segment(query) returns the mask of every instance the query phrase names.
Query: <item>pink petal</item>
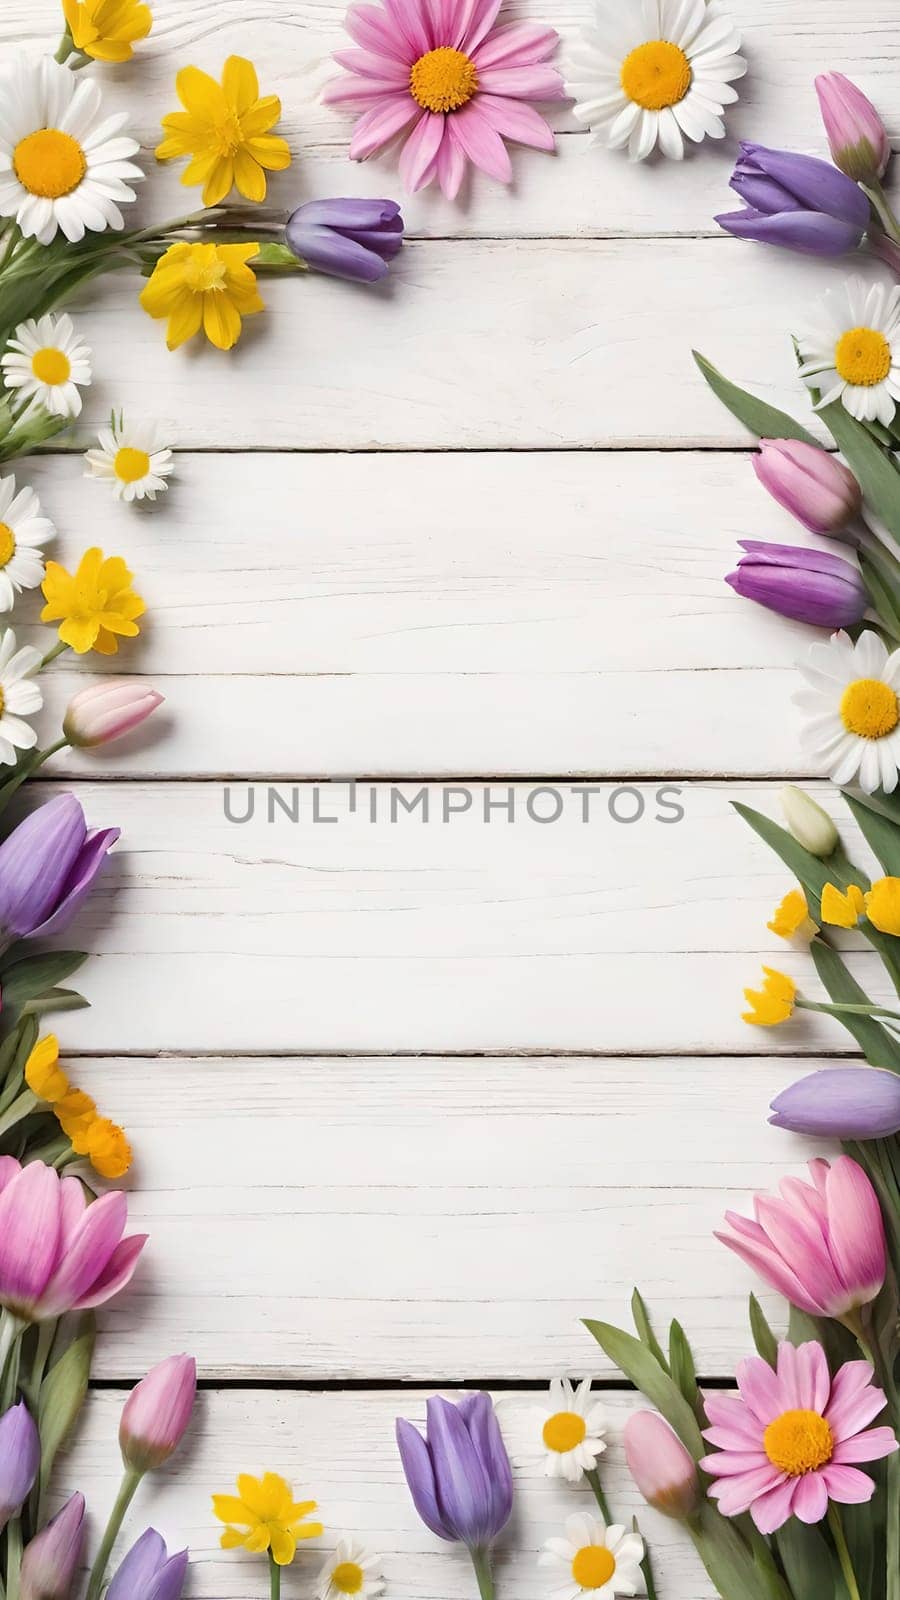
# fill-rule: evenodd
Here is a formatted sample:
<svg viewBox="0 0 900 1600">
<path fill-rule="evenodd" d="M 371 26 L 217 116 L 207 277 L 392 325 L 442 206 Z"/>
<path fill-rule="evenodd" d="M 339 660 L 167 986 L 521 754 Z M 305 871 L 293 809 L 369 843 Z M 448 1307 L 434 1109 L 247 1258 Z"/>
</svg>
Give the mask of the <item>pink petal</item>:
<svg viewBox="0 0 900 1600">
<path fill-rule="evenodd" d="M 823 1309 L 829 1312 L 839 1305 L 846 1310 L 846 1288 L 839 1275 L 820 1229 L 806 1213 L 792 1209 L 786 1202 L 760 1197 L 758 1207 L 759 1220 L 776 1249 L 790 1269 L 804 1286 L 810 1299 L 815 1298 Z"/>
<path fill-rule="evenodd" d="M 477 98 L 454 113 L 450 121 L 451 132 L 466 156 L 483 171 L 502 182 L 510 182 L 512 175 L 510 160 L 502 140 L 480 113 Z"/>
<path fill-rule="evenodd" d="M 779 1380 L 767 1362 L 757 1357 L 750 1357 L 739 1363 L 735 1372 L 741 1396 L 763 1428 L 786 1409 Z"/>
<path fill-rule="evenodd" d="M 331 80 L 326 84 L 322 94 L 323 103 L 331 105 L 348 105 L 352 108 L 365 110 L 375 106 L 386 97 L 394 98 L 398 96 L 398 83 L 394 81 L 349 75 Z M 411 100 L 408 94 L 404 97 Z"/>
<path fill-rule="evenodd" d="M 406 39 L 412 53 L 411 63 L 430 50 L 433 45 L 420 7 L 415 0 L 384 0 L 385 9 L 398 34 Z"/>
<path fill-rule="evenodd" d="M 563 81 L 558 71 L 551 66 L 538 64 L 527 66 L 500 66 L 479 72 L 479 87 L 482 92 L 518 98 L 550 101 L 566 98 Z"/>
<path fill-rule="evenodd" d="M 404 35 L 392 26 L 390 20 L 380 8 L 366 4 L 351 5 L 346 14 L 345 23 L 347 31 L 358 45 L 379 55 L 388 56 L 405 64 L 408 69 L 412 64 L 413 58 Z"/>
<path fill-rule="evenodd" d="M 715 1499 L 722 1514 L 729 1517 L 741 1515 L 753 1506 L 760 1496 L 765 1496 L 781 1483 L 783 1476 L 772 1464 L 767 1462 L 766 1466 L 746 1473 L 739 1477 L 720 1479 L 709 1490 L 710 1496 Z"/>
<path fill-rule="evenodd" d="M 15 1310 L 28 1310 L 37 1302 L 56 1264 L 60 1230 L 60 1200 L 58 1175 L 54 1169 L 37 1160 L 21 1169 L 0 1193 L 0 1300 Z"/>
<path fill-rule="evenodd" d="M 818 1343 L 810 1342 L 796 1348 L 786 1341 L 778 1347 L 778 1376 L 787 1409 L 813 1410 L 823 1415 L 829 1402 L 831 1390 L 831 1379 L 824 1351 Z"/>
<path fill-rule="evenodd" d="M 827 1222 L 827 1209 L 823 1195 L 810 1185 L 797 1178 L 787 1177 L 779 1184 L 779 1189 L 784 1199 L 795 1209 L 806 1213 L 823 1233 Z"/>
<path fill-rule="evenodd" d="M 458 14 L 458 35 L 460 39 L 459 47 L 471 57 L 485 39 L 493 27 L 500 9 L 501 0 L 462 0 Z"/>
<path fill-rule="evenodd" d="M 87 1198 L 84 1187 L 78 1179 L 69 1177 L 61 1179 L 60 1188 L 60 1238 L 57 1257 L 61 1261 L 74 1239 L 87 1205 Z"/>
<path fill-rule="evenodd" d="M 838 1371 L 832 1383 L 831 1399 L 824 1414 L 837 1441 L 841 1442 L 862 1430 L 885 1408 L 884 1392 L 872 1384 L 873 1369 L 867 1361 L 848 1362 Z"/>
<path fill-rule="evenodd" d="M 401 179 L 407 190 L 411 193 L 428 184 L 434 176 L 438 152 L 445 134 L 446 117 L 442 114 L 424 111 L 411 131 L 400 156 L 399 169 Z"/>
<path fill-rule="evenodd" d="M 96 1201 L 85 1209 L 54 1274 L 47 1284 L 41 1297 L 40 1310 L 43 1317 L 59 1315 L 73 1308 L 105 1269 L 112 1253 L 121 1238 L 127 1218 L 127 1201 L 122 1191 L 113 1191 Z"/>
<path fill-rule="evenodd" d="M 825 1482 L 821 1473 L 817 1471 L 809 1471 L 798 1480 L 792 1504 L 793 1513 L 801 1522 L 810 1525 L 820 1522 L 827 1515 L 828 1503 L 828 1494 Z"/>
<path fill-rule="evenodd" d="M 728 1446 L 701 1459 L 700 1464 L 709 1475 L 717 1477 L 730 1477 L 760 1470 L 770 1464 L 764 1450 L 758 1447 L 754 1450 L 745 1450 L 739 1444 L 735 1449 Z"/>
<path fill-rule="evenodd" d="M 892 1428 L 888 1426 L 884 1426 L 862 1432 L 853 1437 L 839 1442 L 835 1447 L 832 1459 L 836 1465 L 871 1462 L 889 1456 L 897 1451 L 898 1444 Z"/>
<path fill-rule="evenodd" d="M 144 1234 L 125 1238 L 115 1249 L 105 1269 L 86 1294 L 82 1296 L 72 1309 L 77 1310 L 91 1309 L 105 1303 L 124 1288 L 131 1281 L 141 1252 L 149 1236 Z"/>
<path fill-rule="evenodd" d="M 362 115 L 355 125 L 350 146 L 350 159 L 360 161 L 366 159 L 389 142 L 420 113 L 420 109 L 411 96 L 405 94 L 383 100 Z"/>
<path fill-rule="evenodd" d="M 752 1268 L 773 1288 L 784 1296 L 790 1303 L 812 1315 L 823 1314 L 823 1307 L 809 1295 L 794 1272 L 789 1269 L 781 1257 L 771 1245 L 763 1245 L 745 1235 L 735 1236 L 719 1232 L 714 1235 Z M 729 1212 L 727 1219 L 734 1227 L 737 1220 Z"/>
<path fill-rule="evenodd" d="M 727 1395 L 710 1395 L 705 1398 L 705 1412 L 714 1428 L 704 1430 L 704 1437 L 711 1439 L 713 1431 L 726 1432 L 739 1442 L 735 1448 L 745 1448 L 757 1446 L 762 1438 L 763 1426 L 754 1416 L 741 1399 Z"/>
<path fill-rule="evenodd" d="M 478 71 L 502 64 L 522 66 L 529 65 L 545 60 L 555 50 L 559 37 L 555 29 L 548 26 L 520 23 L 510 23 L 496 29 L 484 43 L 473 53 L 472 58 Z"/>
<path fill-rule="evenodd" d="M 437 166 L 438 177 L 442 191 L 448 200 L 455 200 L 460 188 L 465 170 L 465 156 L 461 148 L 452 137 L 452 132 L 449 128 L 439 150 Z"/>
<path fill-rule="evenodd" d="M 828 1173 L 830 1169 L 830 1164 L 825 1158 L 815 1158 L 808 1163 L 808 1168 L 816 1191 L 823 1200 L 826 1198 Z"/>
<path fill-rule="evenodd" d="M 21 1170 L 21 1164 L 17 1159 L 11 1156 L 1 1156 L 0 1161 L 0 1194 Z"/>
<path fill-rule="evenodd" d="M 408 66 L 404 63 L 391 60 L 360 49 L 350 49 L 334 53 L 333 59 L 340 65 L 360 77 L 373 80 L 378 84 L 391 83 L 398 89 L 408 89 L 410 75 Z"/>
<path fill-rule="evenodd" d="M 752 1434 L 729 1426 L 719 1426 L 703 1430 L 703 1437 L 719 1451 L 736 1452 L 751 1452 L 760 1448 L 761 1430 L 757 1427 Z"/>
<path fill-rule="evenodd" d="M 827 1174 L 826 1189 L 829 1219 L 829 1240 L 833 1258 L 845 1284 L 858 1289 L 866 1298 L 866 1303 L 878 1293 L 884 1282 L 886 1269 L 886 1249 L 883 1219 L 875 1191 L 863 1169 L 848 1156 L 839 1156 Z"/>
<path fill-rule="evenodd" d="M 478 105 L 483 115 L 498 134 L 522 144 L 550 152 L 555 148 L 554 135 L 548 124 L 533 107 L 522 102 L 505 98 L 496 98 L 489 94 L 479 94 Z"/>
<path fill-rule="evenodd" d="M 788 1478 L 755 1501 L 750 1510 L 753 1521 L 759 1531 L 766 1535 L 774 1533 L 788 1521 L 792 1513 L 792 1505 L 797 1479 Z"/>
<path fill-rule="evenodd" d="M 863 1504 L 870 1501 L 875 1491 L 875 1484 L 872 1478 L 853 1467 L 831 1464 L 822 1469 L 827 1491 L 831 1499 L 843 1504 Z"/>
</svg>

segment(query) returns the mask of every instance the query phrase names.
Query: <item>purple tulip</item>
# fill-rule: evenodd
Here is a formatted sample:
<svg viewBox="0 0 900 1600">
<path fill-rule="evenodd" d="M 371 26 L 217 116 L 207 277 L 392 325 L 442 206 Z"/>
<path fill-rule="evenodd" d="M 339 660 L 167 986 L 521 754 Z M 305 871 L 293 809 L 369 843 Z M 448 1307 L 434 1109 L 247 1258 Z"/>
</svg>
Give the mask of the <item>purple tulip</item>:
<svg viewBox="0 0 900 1600">
<path fill-rule="evenodd" d="M 69 793 L 58 796 L 29 815 L 0 846 L 0 942 L 4 947 L 16 939 L 46 936 L 64 931 L 87 896 L 108 851 L 119 835 L 120 829 L 88 830 L 80 803 Z"/>
<path fill-rule="evenodd" d="M 7 1410 L 0 1419 L 0 1531 L 11 1518 L 17 1515 L 31 1490 L 40 1464 L 40 1444 L 38 1430 L 24 1402 L 20 1402 Z"/>
<path fill-rule="evenodd" d="M 83 1495 L 75 1492 L 62 1508 L 29 1543 L 22 1558 L 20 1578 L 20 1600 L 68 1600 L 81 1557 L 84 1539 L 84 1518 L 85 1504 Z"/>
<path fill-rule="evenodd" d="M 773 1115 L 769 1120 L 773 1125 L 801 1134 L 863 1141 L 890 1137 L 900 1131 L 900 1076 L 885 1069 L 857 1067 L 819 1070 L 799 1081 L 775 1098 L 771 1106 Z"/>
<path fill-rule="evenodd" d="M 190 1554 L 187 1549 L 169 1557 L 165 1541 L 157 1531 L 151 1528 L 140 1537 L 122 1561 L 106 1592 L 106 1600 L 180 1600 Z"/>
<path fill-rule="evenodd" d="M 417 1512 L 427 1527 L 441 1539 L 465 1543 L 474 1554 L 484 1554 L 508 1522 L 512 1508 L 513 1490 L 511 1468 L 490 1395 L 480 1392 L 465 1396 L 457 1405 L 439 1396 L 427 1400 L 426 1438 L 406 1420 L 398 1419 L 395 1431 L 404 1471 Z"/>
<path fill-rule="evenodd" d="M 742 155 L 731 178 L 731 186 L 745 202 L 745 211 L 719 215 L 715 220 L 732 235 L 820 256 L 841 256 L 859 247 L 870 222 L 870 207 L 866 196 L 851 179 L 828 163 L 812 157 L 773 150 L 756 144 L 742 143 Z"/>
<path fill-rule="evenodd" d="M 375 282 L 388 272 L 388 263 L 402 248 L 404 227 L 399 205 L 394 201 L 340 198 L 306 203 L 293 212 L 286 225 L 285 236 L 290 250 L 311 268 L 330 275 L 362 282 Z"/>
<path fill-rule="evenodd" d="M 746 554 L 725 580 L 737 593 L 789 618 L 834 630 L 849 627 L 861 621 L 870 601 L 858 571 L 847 560 L 827 552 L 752 540 L 740 540 L 739 544 Z"/>
<path fill-rule="evenodd" d="M 753 458 L 753 466 L 759 480 L 777 502 L 811 532 L 825 536 L 838 536 L 861 514 L 862 494 L 858 480 L 836 457 L 820 447 L 800 441 L 760 439 L 759 455 Z"/>
<path fill-rule="evenodd" d="M 815 85 L 833 159 L 837 167 L 855 181 L 870 184 L 877 183 L 885 173 L 891 154 L 891 147 L 883 121 L 867 96 L 842 73 L 832 72 L 816 77 Z"/>
</svg>

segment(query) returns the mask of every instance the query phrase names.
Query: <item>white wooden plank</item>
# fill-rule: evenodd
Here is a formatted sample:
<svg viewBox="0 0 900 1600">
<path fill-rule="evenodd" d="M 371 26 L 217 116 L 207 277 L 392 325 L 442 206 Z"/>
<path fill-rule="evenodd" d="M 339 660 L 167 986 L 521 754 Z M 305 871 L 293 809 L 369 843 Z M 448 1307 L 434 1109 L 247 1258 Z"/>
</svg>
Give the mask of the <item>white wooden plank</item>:
<svg viewBox="0 0 900 1600">
<path fill-rule="evenodd" d="M 151 1240 L 131 1289 L 103 1312 L 96 1373 L 107 1378 L 128 1378 L 168 1349 L 191 1348 L 208 1377 L 322 1380 L 537 1378 L 567 1362 L 615 1376 L 604 1356 L 586 1345 L 582 1316 L 623 1321 L 636 1282 L 662 1318 L 678 1313 L 691 1333 L 702 1372 L 726 1376 L 747 1346 L 747 1292 L 758 1283 L 712 1236 L 728 1207 L 743 1210 L 752 1190 L 769 1188 L 825 1147 L 775 1131 L 765 1120 L 771 1099 L 806 1069 L 798 1060 L 347 1060 L 242 1059 L 72 1061 L 69 1072 L 129 1133 L 135 1153 L 129 1205 L 131 1225 Z M 775 1324 L 783 1320 L 784 1305 L 771 1295 L 765 1301 Z"/>
<path fill-rule="evenodd" d="M 406 199 L 405 213 L 414 232 L 434 236 L 681 234 L 714 231 L 713 214 L 731 207 L 727 189 L 736 139 L 746 138 L 824 155 L 826 147 L 812 85 L 816 73 L 840 66 L 874 97 L 894 134 L 898 134 L 897 18 L 890 0 L 854 0 L 852 20 L 842 0 L 731 0 L 728 7 L 743 32 L 751 73 L 740 83 L 740 103 L 729 111 L 729 143 L 705 148 L 681 166 L 653 162 L 636 169 L 620 156 L 587 148 L 587 138 L 566 107 L 550 108 L 550 120 L 562 133 L 556 160 L 521 149 L 514 153 L 515 183 L 512 191 L 479 175 L 460 204 L 450 205 L 430 190 Z M 155 217 L 180 215 L 186 209 L 177 166 L 157 170 L 151 153 L 159 138 L 158 117 L 174 108 L 173 75 L 188 60 L 216 73 L 229 52 L 249 55 L 257 64 L 265 91 L 282 95 L 285 129 L 296 156 L 295 167 L 271 186 L 274 202 L 288 206 L 317 194 L 356 193 L 401 195 L 395 155 L 351 166 L 346 159 L 352 118 L 321 104 L 321 87 L 335 71 L 330 52 L 348 44 L 342 29 L 344 0 L 257 0 L 251 12 L 238 0 L 156 0 L 154 32 L 130 68 L 97 69 L 112 104 L 130 111 L 152 180 L 152 200 L 144 200 L 140 213 Z M 0 45 L 25 43 L 31 49 L 45 48 L 60 30 L 57 0 L 6 0 L 0 15 Z M 567 68 L 576 32 L 592 14 L 589 0 L 514 0 L 503 16 L 550 20 L 564 37 L 559 60 Z"/>
<path fill-rule="evenodd" d="M 732 813 L 736 797 L 776 814 L 778 785 L 693 785 L 682 792 L 683 821 L 665 825 L 651 784 L 639 823 L 616 823 L 608 811 L 613 785 L 597 785 L 595 795 L 532 793 L 532 785 L 449 786 L 400 790 L 408 807 L 424 791 L 431 811 L 405 811 L 388 786 L 359 785 L 354 798 L 347 786 L 285 786 L 268 822 L 267 785 L 260 785 L 255 814 L 246 824 L 226 820 L 222 784 L 98 784 L 79 787 L 92 825 L 123 824 L 127 834 L 116 860 L 79 920 L 76 936 L 99 954 L 84 971 L 83 987 L 94 1007 L 66 1019 L 66 1038 L 83 1050 L 307 1051 L 675 1051 L 760 1053 L 845 1048 L 847 1038 L 834 1019 L 803 1014 L 777 1030 L 753 1030 L 740 1020 L 742 988 L 757 981 L 761 961 L 782 966 L 816 994 L 810 961 L 766 932 L 765 923 L 791 881 L 776 859 Z M 850 956 L 853 968 L 876 997 L 886 992 L 879 961 L 868 951 Z M 231 787 L 231 815 L 246 814 L 247 785 Z M 613 809 L 629 817 L 639 801 L 619 793 Z M 835 793 L 819 784 L 815 792 L 841 812 Z M 552 826 L 531 820 L 528 805 L 539 816 L 561 813 Z M 485 793 L 494 806 L 485 823 Z"/>
<path fill-rule="evenodd" d="M 277 1470 L 318 1502 L 326 1531 L 322 1538 L 304 1547 L 286 1582 L 291 1592 L 309 1594 L 325 1556 L 340 1533 L 353 1533 L 384 1554 L 387 1594 L 399 1600 L 471 1600 L 474 1581 L 466 1552 L 437 1541 L 417 1520 L 405 1486 L 394 1441 L 394 1422 L 398 1414 L 423 1421 L 425 1395 L 417 1392 L 322 1394 L 213 1391 L 202 1394 L 189 1445 L 160 1473 L 146 1480 L 132 1509 L 118 1552 L 150 1522 L 164 1533 L 172 1550 L 188 1544 L 194 1554 L 186 1593 L 196 1600 L 257 1600 L 266 1581 L 265 1563 L 242 1552 L 222 1552 L 210 1502 L 212 1492 L 229 1490 L 238 1471 Z M 498 1594 L 525 1600 L 545 1600 L 549 1574 L 537 1567 L 536 1556 L 546 1538 L 559 1535 L 567 1515 L 593 1505 L 589 1490 L 548 1481 L 519 1458 L 531 1454 L 533 1393 L 503 1393 L 498 1399 L 506 1441 L 514 1456 L 515 1512 L 497 1551 Z M 661 1593 L 669 1600 L 711 1600 L 714 1593 L 689 1542 L 674 1524 L 645 1507 L 626 1472 L 620 1434 L 636 1397 L 612 1393 L 603 1397 L 610 1418 L 610 1444 L 601 1469 L 608 1496 L 624 1522 L 637 1515 L 654 1552 Z M 91 1397 L 80 1439 L 59 1470 L 60 1486 L 80 1483 L 88 1493 L 95 1535 L 114 1499 L 121 1469 L 115 1438 L 123 1396 L 107 1392 Z"/>
<path fill-rule="evenodd" d="M 724 582 L 743 536 L 811 542 L 759 486 L 744 455 L 667 453 L 270 456 L 253 461 L 227 454 L 182 455 L 172 491 L 145 515 L 117 504 L 99 483 L 77 488 L 84 516 L 73 521 L 69 509 L 78 469 L 70 459 L 55 457 L 20 467 L 61 529 L 53 554 L 67 565 L 76 563 L 87 538 L 128 558 L 150 611 L 142 638 L 107 663 L 94 656 L 47 674 L 46 743 L 73 688 L 100 670 L 143 673 L 157 681 L 169 700 L 165 713 L 123 745 L 57 761 L 51 771 L 132 775 L 490 773 L 746 775 L 808 771 L 798 745 L 794 666 L 814 634 L 738 599 Z M 26 596 L 15 612 L 16 628 L 39 616 L 40 600 Z M 46 648 L 49 633 L 37 628 L 26 636 Z"/>
</svg>

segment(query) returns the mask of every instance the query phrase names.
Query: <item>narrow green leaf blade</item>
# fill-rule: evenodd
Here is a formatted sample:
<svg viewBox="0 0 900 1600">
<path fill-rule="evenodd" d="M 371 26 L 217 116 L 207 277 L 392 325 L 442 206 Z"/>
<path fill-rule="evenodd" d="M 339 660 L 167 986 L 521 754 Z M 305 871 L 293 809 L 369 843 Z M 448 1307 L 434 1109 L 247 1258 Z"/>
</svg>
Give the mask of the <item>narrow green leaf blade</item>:
<svg viewBox="0 0 900 1600">
<path fill-rule="evenodd" d="M 87 1392 L 95 1338 L 94 1318 L 89 1313 L 83 1320 L 79 1334 L 50 1369 L 41 1386 L 38 1408 L 38 1421 L 41 1443 L 40 1494 L 44 1495 L 50 1480 L 56 1456 L 74 1425 Z"/>
<path fill-rule="evenodd" d="M 689 1405 L 696 1411 L 700 1397 L 698 1389 L 695 1363 L 689 1343 L 682 1327 L 677 1320 L 673 1320 L 670 1326 L 669 1343 L 669 1364 L 672 1378 Z"/>
<path fill-rule="evenodd" d="M 776 1367 L 778 1342 L 772 1330 L 755 1294 L 751 1293 L 749 1297 L 749 1319 L 755 1346 L 760 1357 L 774 1369 Z"/>
<path fill-rule="evenodd" d="M 693 351 L 694 360 L 710 387 L 726 408 L 758 438 L 785 438 L 818 445 L 817 441 L 810 432 L 786 413 L 758 399 L 729 380 L 698 352 Z"/>
<path fill-rule="evenodd" d="M 671 1378 L 639 1340 L 626 1332 L 606 1323 L 585 1319 L 585 1326 L 613 1362 L 663 1415 L 697 1461 L 707 1453 L 695 1413 Z"/>
<path fill-rule="evenodd" d="M 0 972 L 0 987 L 2 991 L 4 1010 L 11 1008 L 16 1009 L 63 983 L 85 962 L 87 956 L 84 952 L 52 951 L 22 958 Z"/>
<path fill-rule="evenodd" d="M 900 877 L 900 826 L 869 807 L 860 803 L 854 796 L 845 793 L 845 800 L 863 835 L 887 875 Z"/>
<path fill-rule="evenodd" d="M 900 543 L 900 475 L 891 457 L 872 437 L 866 428 L 849 415 L 842 403 L 838 401 L 821 409 L 819 413 L 851 469 L 859 480 L 866 500 L 885 524 L 895 539 Z"/>
<path fill-rule="evenodd" d="M 848 1593 L 835 1558 L 818 1528 L 805 1525 L 795 1518 L 791 1518 L 776 1535 L 776 1543 L 794 1600 L 847 1600 Z"/>
<path fill-rule="evenodd" d="M 669 1367 L 661 1346 L 656 1336 L 644 1300 L 636 1287 L 633 1292 L 631 1304 L 632 1315 L 639 1338 L 665 1371 L 669 1373 Z"/>
<path fill-rule="evenodd" d="M 874 1018 L 844 1014 L 838 1019 L 859 1045 L 871 1065 L 900 1072 L 900 1042 Z M 811 944 L 810 952 L 823 985 L 834 1002 L 840 1004 L 865 1003 L 867 996 L 853 978 L 839 954 L 830 946 L 816 938 Z"/>
</svg>

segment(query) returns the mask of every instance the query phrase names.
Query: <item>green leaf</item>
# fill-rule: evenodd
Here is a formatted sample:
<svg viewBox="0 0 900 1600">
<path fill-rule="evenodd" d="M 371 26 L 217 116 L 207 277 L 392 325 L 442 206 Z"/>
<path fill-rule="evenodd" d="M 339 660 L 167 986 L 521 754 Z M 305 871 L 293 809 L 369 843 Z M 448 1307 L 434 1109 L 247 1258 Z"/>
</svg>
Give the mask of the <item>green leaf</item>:
<svg viewBox="0 0 900 1600">
<path fill-rule="evenodd" d="M 876 552 L 859 549 L 858 556 L 861 573 L 879 618 L 890 636 L 892 646 L 900 639 L 900 612 L 896 597 L 897 574 L 892 573 Z"/>
<path fill-rule="evenodd" d="M 837 1018 L 859 1045 L 870 1064 L 900 1073 L 900 1042 L 874 1018 L 845 1014 Z M 867 997 L 850 973 L 840 955 L 830 946 L 815 938 L 810 945 L 810 951 L 821 981 L 834 1002 L 840 1004 L 865 1003 Z"/>
<path fill-rule="evenodd" d="M 694 1411 L 670 1376 L 637 1338 L 607 1323 L 585 1319 L 585 1326 L 613 1362 L 661 1413 L 670 1424 L 691 1454 L 698 1460 L 707 1452 Z"/>
<path fill-rule="evenodd" d="M 694 360 L 710 387 L 723 404 L 758 438 L 787 438 L 818 446 L 818 442 L 811 433 L 787 414 L 755 397 L 731 382 L 698 352 L 693 351 Z"/>
<path fill-rule="evenodd" d="M 776 1534 L 776 1544 L 794 1600 L 847 1600 L 848 1593 L 837 1560 L 818 1528 L 805 1525 L 793 1517 Z"/>
<path fill-rule="evenodd" d="M 787 1590 L 781 1583 L 776 1588 L 760 1570 L 736 1528 L 717 1511 L 710 1500 L 701 1506 L 697 1519 L 689 1528 L 699 1554 L 716 1590 L 723 1600 L 776 1600 L 792 1600 Z"/>
<path fill-rule="evenodd" d="M 87 1392 L 95 1339 L 94 1317 L 89 1313 L 80 1322 L 79 1333 L 48 1372 L 41 1386 L 38 1407 L 38 1422 L 41 1444 L 40 1495 L 46 1494 L 56 1456 L 75 1423 Z"/>
<path fill-rule="evenodd" d="M 631 1303 L 632 1315 L 638 1335 L 641 1341 L 655 1358 L 664 1371 L 669 1372 L 669 1367 L 661 1346 L 654 1332 L 646 1306 L 639 1290 L 634 1288 Z"/>
<path fill-rule="evenodd" d="M 91 1003 L 77 991 L 65 988 L 55 987 L 39 998 L 28 1002 L 22 1009 L 23 1017 L 39 1018 L 47 1014 L 65 1012 L 88 1008 Z"/>
<path fill-rule="evenodd" d="M 894 538 L 900 542 L 900 476 L 891 457 L 871 436 L 866 428 L 849 415 L 841 401 L 823 407 L 819 412 L 847 463 L 858 479 L 866 500 L 885 524 Z"/>
<path fill-rule="evenodd" d="M 900 826 L 845 792 L 844 798 L 864 837 L 887 875 L 900 877 Z"/>
<path fill-rule="evenodd" d="M 772 1330 L 755 1294 L 751 1293 L 749 1297 L 749 1319 L 755 1346 L 760 1357 L 774 1369 L 776 1367 L 778 1342 Z"/>
<path fill-rule="evenodd" d="M 18 1010 L 29 1001 L 39 997 L 63 982 L 79 968 L 87 958 L 84 952 L 52 951 L 23 958 L 0 970 L 0 989 L 2 993 L 4 1010 L 13 1009 Z"/>
<path fill-rule="evenodd" d="M 669 1364 L 672 1378 L 686 1400 L 696 1412 L 700 1398 L 697 1382 L 696 1368 L 691 1349 L 683 1328 L 677 1320 L 673 1320 L 670 1326 L 669 1341 Z"/>
</svg>

